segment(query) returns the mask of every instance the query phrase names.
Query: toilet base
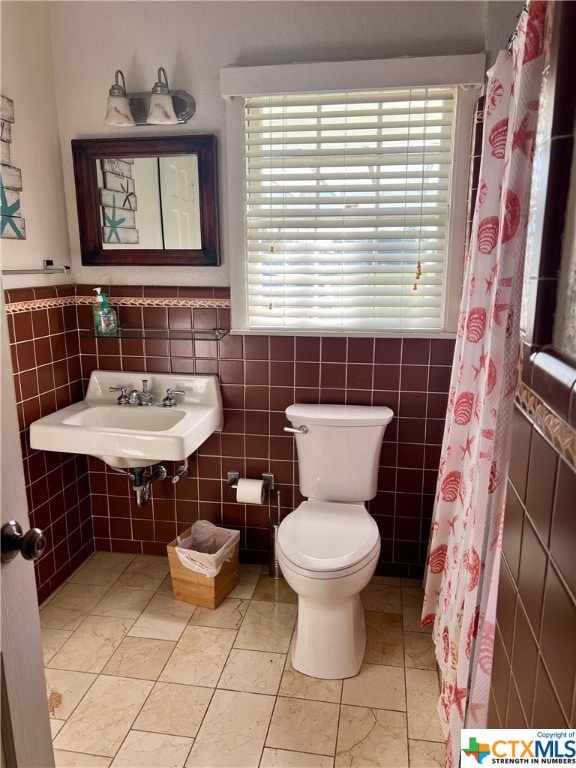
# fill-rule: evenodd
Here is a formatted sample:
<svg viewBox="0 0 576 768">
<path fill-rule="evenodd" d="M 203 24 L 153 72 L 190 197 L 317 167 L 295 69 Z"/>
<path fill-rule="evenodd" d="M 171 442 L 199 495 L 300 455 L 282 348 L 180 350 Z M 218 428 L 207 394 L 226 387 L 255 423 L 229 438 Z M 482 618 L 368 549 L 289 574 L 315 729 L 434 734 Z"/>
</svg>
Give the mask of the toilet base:
<svg viewBox="0 0 576 768">
<path fill-rule="evenodd" d="M 366 643 L 366 631 L 364 613 L 360 595 L 356 594 L 350 597 L 332 601 L 324 599 L 320 601 L 299 595 L 298 602 L 298 617 L 292 656 L 292 664 L 295 669 L 303 674 L 322 679 L 340 679 L 356 676 L 362 664 Z"/>
</svg>

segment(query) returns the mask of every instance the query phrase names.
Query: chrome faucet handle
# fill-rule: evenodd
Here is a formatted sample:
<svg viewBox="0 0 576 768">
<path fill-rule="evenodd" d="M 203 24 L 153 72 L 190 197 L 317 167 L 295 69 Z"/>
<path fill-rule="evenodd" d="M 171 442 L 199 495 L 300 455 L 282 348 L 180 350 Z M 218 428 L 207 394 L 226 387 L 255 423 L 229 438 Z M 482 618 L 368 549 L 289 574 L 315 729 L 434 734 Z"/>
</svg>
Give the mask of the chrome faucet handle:
<svg viewBox="0 0 576 768">
<path fill-rule="evenodd" d="M 126 405 L 130 403 L 130 401 L 127 392 L 127 386 L 121 386 L 117 387 L 109 386 L 109 392 L 121 391 L 121 393 L 117 400 L 118 405 Z"/>
<path fill-rule="evenodd" d="M 163 398 L 162 403 L 163 407 L 174 407 L 178 404 L 174 396 L 175 394 L 184 395 L 186 391 L 180 390 L 176 390 L 171 388 L 167 388 L 166 396 Z"/>
</svg>

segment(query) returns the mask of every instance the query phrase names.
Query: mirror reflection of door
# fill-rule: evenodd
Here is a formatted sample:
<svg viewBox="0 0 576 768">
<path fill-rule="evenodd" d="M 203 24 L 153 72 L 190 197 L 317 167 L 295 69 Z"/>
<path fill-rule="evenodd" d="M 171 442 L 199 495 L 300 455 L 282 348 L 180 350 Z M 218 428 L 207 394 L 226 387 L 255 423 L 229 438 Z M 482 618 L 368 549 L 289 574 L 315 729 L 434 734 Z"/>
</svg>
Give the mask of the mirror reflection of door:
<svg viewBox="0 0 576 768">
<path fill-rule="evenodd" d="M 104 160 L 98 164 L 98 183 L 101 199 L 102 246 L 104 250 L 125 249 L 202 249 L 200 210 L 200 195 L 197 154 L 180 156 L 136 158 L 124 161 Z M 130 176 L 124 177 L 119 175 L 122 170 Z"/>
<path fill-rule="evenodd" d="M 178 249 L 198 249 L 202 247 L 201 239 L 198 170 L 198 164 L 196 155 L 159 158 L 159 165 L 160 193 L 164 240 L 164 247 Z"/>
</svg>

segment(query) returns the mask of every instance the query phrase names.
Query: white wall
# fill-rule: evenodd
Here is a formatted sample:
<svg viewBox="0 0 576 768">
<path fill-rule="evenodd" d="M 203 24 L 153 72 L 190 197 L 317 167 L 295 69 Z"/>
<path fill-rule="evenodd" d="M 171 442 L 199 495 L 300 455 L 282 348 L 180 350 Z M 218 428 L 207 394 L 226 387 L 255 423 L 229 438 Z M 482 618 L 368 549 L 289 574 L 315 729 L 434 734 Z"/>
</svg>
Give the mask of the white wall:
<svg viewBox="0 0 576 768">
<path fill-rule="evenodd" d="M 219 94 L 219 69 L 224 66 L 476 52 L 487 49 L 490 62 L 512 31 L 521 1 L 407 2 L 288 2 L 277 0 L 222 2 L 217 1 L 157 2 L 124 1 L 20 2 L 5 0 L 0 4 L 2 20 L 2 92 L 15 100 L 16 117 L 12 148 L 13 162 L 23 173 L 22 207 L 28 230 L 27 241 L 0 241 L 4 268 L 38 267 L 46 257 L 58 264 L 72 263 L 75 282 L 228 285 L 230 251 L 238 245 L 229 243 L 226 235 L 225 140 L 225 109 Z M 123 68 L 130 90 L 148 90 L 155 79 L 158 66 L 166 66 L 172 87 L 189 89 L 197 101 L 197 113 L 187 125 L 169 129 L 131 128 L 130 135 L 215 133 L 219 138 L 222 262 L 221 268 L 106 268 L 81 267 L 70 139 L 127 135 L 103 125 L 104 102 L 116 68 Z M 4 278 L 5 287 L 67 282 L 71 278 L 34 276 Z"/>
<path fill-rule="evenodd" d="M 59 132 L 56 107 L 48 6 L 45 2 L 1 2 L 2 27 L 1 34 L 1 93 L 14 101 L 15 122 L 12 128 L 11 163 L 22 170 L 23 189 L 20 199 L 27 232 L 26 240 L 0 239 L 3 269 L 40 268 L 44 259 L 52 259 L 56 265 L 70 263 L 68 230 L 65 204 Z M 4 288 L 71 282 L 71 277 L 30 275 L 32 276 L 3 277 Z"/>
<path fill-rule="evenodd" d="M 505 48 L 511 35 L 516 28 L 517 18 L 524 5 L 524 0 L 497 0 L 486 4 L 485 19 L 485 48 L 487 55 L 487 66 L 490 67 L 495 61 L 498 51 Z"/>
<path fill-rule="evenodd" d="M 240 244 L 229 242 L 226 233 L 227 195 L 225 181 L 225 104 L 219 93 L 219 69 L 225 66 L 375 58 L 479 52 L 485 48 L 485 4 L 481 0 L 464 2 L 277 2 L 270 0 L 263 2 L 171 2 L 112 2 L 53 2 L 50 9 L 57 95 L 74 278 L 76 282 L 127 284 L 131 283 L 228 285 L 230 252 Z M 131 136 L 160 134 L 215 133 L 219 140 L 222 259 L 221 268 L 164 268 L 82 267 L 80 261 L 76 207 L 70 143 L 71 139 L 126 135 L 126 131 L 110 128 L 103 124 L 107 93 L 117 68 L 124 70 L 129 91 L 149 90 L 160 66 L 166 67 L 171 87 L 189 90 L 197 102 L 197 112 L 187 125 L 164 129 L 144 127 L 129 129 Z"/>
</svg>

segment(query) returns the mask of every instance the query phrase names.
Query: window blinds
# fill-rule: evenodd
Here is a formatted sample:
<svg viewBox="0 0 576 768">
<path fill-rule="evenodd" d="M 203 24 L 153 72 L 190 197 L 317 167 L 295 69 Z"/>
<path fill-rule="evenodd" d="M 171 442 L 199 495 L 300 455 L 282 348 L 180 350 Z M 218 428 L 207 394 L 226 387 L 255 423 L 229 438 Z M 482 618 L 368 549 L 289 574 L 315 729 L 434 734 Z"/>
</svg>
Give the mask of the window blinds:
<svg viewBox="0 0 576 768">
<path fill-rule="evenodd" d="M 275 329 L 395 330 L 442 329 L 450 189 L 454 136 L 454 88 L 433 87 L 371 91 L 249 97 L 244 100 L 246 170 L 245 177 L 248 323 L 250 328 Z"/>
</svg>

